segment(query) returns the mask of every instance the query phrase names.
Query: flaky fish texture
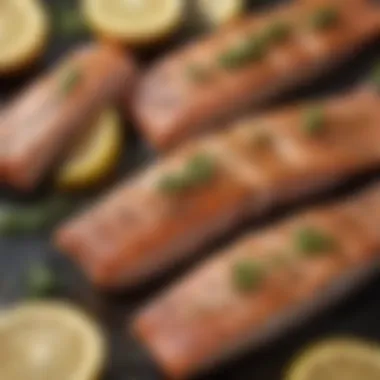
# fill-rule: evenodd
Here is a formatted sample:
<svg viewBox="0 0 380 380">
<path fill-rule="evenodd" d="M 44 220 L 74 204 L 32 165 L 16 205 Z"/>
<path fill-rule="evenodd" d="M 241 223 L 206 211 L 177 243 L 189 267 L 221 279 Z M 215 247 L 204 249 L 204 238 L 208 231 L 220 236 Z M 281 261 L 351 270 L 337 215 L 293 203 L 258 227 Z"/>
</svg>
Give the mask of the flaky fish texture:
<svg viewBox="0 0 380 380">
<path fill-rule="evenodd" d="M 223 125 L 220 121 L 237 114 L 248 106 L 256 108 L 281 93 L 316 77 L 357 52 L 367 43 L 380 36 L 380 6 L 368 0 L 295 0 L 289 4 L 262 14 L 256 14 L 230 27 L 200 41 L 195 42 L 158 60 L 143 77 L 138 86 L 132 107 L 136 121 L 144 135 L 153 146 L 160 150 L 166 150 L 175 146 L 189 137 Z"/>
<path fill-rule="evenodd" d="M 131 57 L 125 55 L 121 52 L 111 47 L 99 45 L 89 45 L 77 49 L 62 61 L 48 73 L 38 79 L 12 100 L 0 111 L 0 182 L 25 191 L 31 190 L 38 185 L 47 173 L 62 155 L 70 149 L 94 123 L 92 123 L 104 107 L 121 101 L 124 96 L 124 92 L 130 91 L 135 75 L 135 67 Z"/>
<path fill-rule="evenodd" d="M 133 322 L 133 331 L 142 341 L 168 378 L 179 379 L 188 378 L 226 359 L 248 347 L 257 348 L 336 302 L 362 283 L 373 277 L 379 270 L 380 235 L 378 231 L 380 220 L 380 184 L 343 202 L 330 204 L 308 211 L 260 231 L 250 234 L 222 251 L 164 292 L 139 312 Z"/>
<path fill-rule="evenodd" d="M 135 286 L 163 273 L 176 264 L 194 254 L 207 243 L 221 236 L 246 219 L 260 216 L 273 207 L 331 187 L 355 174 L 380 167 L 380 95 L 369 88 L 361 88 L 356 91 L 318 102 L 291 106 L 262 116 L 248 117 L 235 123 L 229 129 L 187 143 L 133 177 L 128 179 L 83 213 L 66 222 L 55 232 L 55 244 L 62 251 L 77 261 L 93 282 L 99 286 L 114 288 Z"/>
</svg>

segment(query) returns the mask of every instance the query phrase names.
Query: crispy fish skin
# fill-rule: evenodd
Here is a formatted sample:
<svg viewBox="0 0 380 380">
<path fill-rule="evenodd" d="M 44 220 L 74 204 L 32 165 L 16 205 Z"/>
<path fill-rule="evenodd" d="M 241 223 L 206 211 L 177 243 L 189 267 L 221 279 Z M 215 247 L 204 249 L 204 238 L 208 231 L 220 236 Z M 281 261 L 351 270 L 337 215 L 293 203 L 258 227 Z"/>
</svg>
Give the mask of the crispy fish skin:
<svg viewBox="0 0 380 380">
<path fill-rule="evenodd" d="M 166 271 L 210 242 L 248 218 L 257 217 L 277 205 L 329 188 L 355 174 L 377 168 L 380 163 L 380 130 L 378 126 L 380 118 L 380 98 L 378 93 L 368 88 L 361 88 L 355 91 L 316 103 L 290 106 L 272 113 L 245 119 L 235 123 L 230 129 L 187 143 L 136 176 L 127 180 L 88 210 L 58 228 L 54 238 L 57 247 L 78 262 L 94 284 L 102 287 L 115 288 L 136 286 Z M 177 192 L 161 191 L 160 182 L 173 174 L 182 173 L 193 157 L 202 155 L 213 161 L 213 174 L 197 187 L 181 189 Z M 310 111 L 320 110 L 322 119 L 321 130 L 310 129 Z"/>
<path fill-rule="evenodd" d="M 37 186 L 49 169 L 53 166 L 63 153 L 73 146 L 76 140 L 91 127 L 93 120 L 104 107 L 122 101 L 123 94 L 130 89 L 137 73 L 131 57 L 125 55 L 120 51 L 112 47 L 103 45 L 88 45 L 76 50 L 67 57 L 48 73 L 32 84 L 1 110 L 0 119 L 0 181 L 21 190 L 28 191 Z"/>
<path fill-rule="evenodd" d="M 235 115 L 248 106 L 255 107 L 261 105 L 280 93 L 319 75 L 358 51 L 364 45 L 380 34 L 380 10 L 367 0 L 301 0 L 262 15 L 255 15 L 226 30 L 221 31 L 210 37 L 192 44 L 163 58 L 153 65 L 143 77 L 138 86 L 132 107 L 137 124 L 151 145 L 159 150 L 171 149 L 185 139 L 222 125 L 219 121 Z M 220 67 L 218 60 L 222 54 L 242 44 L 250 38 L 259 38 L 267 31 L 280 23 L 290 27 L 288 36 L 266 48 L 261 58 L 253 58 L 238 67 L 227 68 Z M 319 29 L 309 25 L 317 12 L 324 8 L 337 10 L 338 18 L 334 26 Z"/>
<path fill-rule="evenodd" d="M 249 235 L 221 252 L 186 276 L 151 302 L 140 311 L 132 322 L 132 330 L 147 348 L 154 359 L 169 378 L 182 379 L 190 377 L 230 357 L 248 346 L 256 348 L 279 335 L 289 328 L 321 310 L 347 293 L 358 280 L 364 281 L 379 270 L 380 234 L 374 232 L 380 223 L 380 185 L 342 202 L 313 209 L 273 226 Z M 257 288 L 246 292 L 239 290 L 233 280 L 232 269 L 237 262 L 253 260 L 261 264 L 277 262 L 281 258 L 283 262 L 269 268 L 266 276 Z M 294 236 L 304 227 L 317 229 L 333 239 L 333 245 L 316 254 L 308 256 L 300 255 L 294 243 Z"/>
</svg>

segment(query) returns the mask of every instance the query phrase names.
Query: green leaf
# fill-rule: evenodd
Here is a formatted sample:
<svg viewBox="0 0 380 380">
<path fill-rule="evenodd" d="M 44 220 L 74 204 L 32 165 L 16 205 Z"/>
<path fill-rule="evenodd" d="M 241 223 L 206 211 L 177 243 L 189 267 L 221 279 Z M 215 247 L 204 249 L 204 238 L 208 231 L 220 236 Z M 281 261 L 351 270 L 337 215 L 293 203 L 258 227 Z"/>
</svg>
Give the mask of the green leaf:
<svg viewBox="0 0 380 380">
<path fill-rule="evenodd" d="M 58 284 L 57 279 L 55 275 L 51 269 L 45 265 L 39 264 L 30 268 L 28 274 L 27 279 L 28 293 L 33 297 L 43 297 L 51 295 L 59 288 Z"/>
<path fill-rule="evenodd" d="M 246 259 L 247 260 L 242 260 L 234 264 L 232 268 L 232 280 L 235 288 L 242 292 L 249 292 L 257 289 L 261 284 L 265 276 L 265 271 L 263 267 L 255 261 Z"/>
<path fill-rule="evenodd" d="M 296 250 L 302 254 L 312 256 L 326 253 L 330 251 L 335 247 L 335 243 L 333 238 L 318 230 L 314 228 L 308 227 L 307 228 L 303 228 L 296 232 L 295 237 L 294 236 Z"/>
<path fill-rule="evenodd" d="M 323 110 L 319 107 L 312 107 L 308 109 L 307 109 L 304 115 L 303 128 L 304 131 L 307 135 L 312 136 L 320 135 L 324 130 L 325 126 L 325 116 Z"/>
<path fill-rule="evenodd" d="M 329 28 L 335 25 L 339 19 L 339 15 L 338 10 L 332 7 L 325 7 L 317 10 L 311 17 L 310 22 L 311 26 L 315 29 L 324 29 Z"/>
</svg>

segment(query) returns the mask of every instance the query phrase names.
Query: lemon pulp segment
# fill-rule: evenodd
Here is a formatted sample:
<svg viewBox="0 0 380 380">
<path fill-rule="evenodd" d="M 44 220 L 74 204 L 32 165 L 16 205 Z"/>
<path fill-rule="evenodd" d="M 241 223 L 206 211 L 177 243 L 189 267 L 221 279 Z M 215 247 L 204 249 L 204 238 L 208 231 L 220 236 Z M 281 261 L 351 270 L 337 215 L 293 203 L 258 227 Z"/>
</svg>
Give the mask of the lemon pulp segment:
<svg viewBox="0 0 380 380">
<path fill-rule="evenodd" d="M 199 13 L 210 22 L 216 26 L 225 24 L 233 20 L 237 17 L 243 12 L 244 6 L 244 0 L 197 0 L 198 2 Z"/>
<path fill-rule="evenodd" d="M 71 154 L 68 159 L 58 171 L 57 180 L 58 186 L 62 188 L 82 188 L 92 186 L 105 178 L 115 167 L 119 158 L 122 149 L 123 137 L 119 116 L 114 109 L 107 109 L 101 113 L 95 125 Z"/>
<path fill-rule="evenodd" d="M 168 34 L 179 25 L 183 15 L 185 0 L 82 0 L 84 16 L 88 21 L 92 28 L 102 36 L 107 37 L 128 44 L 148 43 L 159 39 Z"/>
<path fill-rule="evenodd" d="M 46 44 L 48 32 L 48 20 L 47 13 L 38 0 L 2 0 L 0 3 L 0 72 L 15 71 L 32 62 L 41 54 Z"/>
<path fill-rule="evenodd" d="M 287 380 L 326 380 L 330 379 L 335 380 L 373 380 L 380 379 L 380 348 L 373 344 L 358 340 L 346 339 L 339 339 L 321 343 L 309 349 L 298 358 L 292 366 L 287 376 Z"/>
<path fill-rule="evenodd" d="M 10 380 L 94 380 L 101 370 L 104 363 L 106 349 L 102 333 L 96 324 L 82 312 L 70 305 L 56 302 L 48 302 L 40 303 L 32 303 L 22 304 L 0 314 L 0 359 L 1 363 L 0 370 L 0 378 Z"/>
</svg>

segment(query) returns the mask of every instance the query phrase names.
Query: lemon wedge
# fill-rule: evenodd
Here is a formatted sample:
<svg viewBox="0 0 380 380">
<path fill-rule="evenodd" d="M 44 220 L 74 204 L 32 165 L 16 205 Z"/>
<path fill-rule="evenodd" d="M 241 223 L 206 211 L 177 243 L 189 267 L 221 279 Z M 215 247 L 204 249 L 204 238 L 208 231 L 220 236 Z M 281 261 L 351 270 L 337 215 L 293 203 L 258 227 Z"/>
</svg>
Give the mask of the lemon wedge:
<svg viewBox="0 0 380 380">
<path fill-rule="evenodd" d="M 92 29 L 103 38 L 129 45 L 133 45 L 148 44 L 161 39 L 175 30 L 180 25 L 185 9 L 185 0 L 82 0 L 84 17 Z"/>
<path fill-rule="evenodd" d="M 21 304 L 0 313 L 0 337 L 1 341 L 0 350 L 0 378 L 5 380 L 70 380 L 93 380 L 99 375 L 105 362 L 106 346 L 101 330 L 90 318 L 71 305 L 51 301 Z"/>
<path fill-rule="evenodd" d="M 57 178 L 57 184 L 59 188 L 66 189 L 81 189 L 93 186 L 100 182 L 108 176 L 116 166 L 122 150 L 123 138 L 119 116 L 115 110 L 111 109 L 107 109 L 101 113 L 95 125 L 71 154 L 68 159 L 58 171 Z"/>
<path fill-rule="evenodd" d="M 243 12 L 244 8 L 244 0 L 197 0 L 199 4 L 197 4 L 199 13 L 211 24 L 215 26 L 219 26 L 224 25 L 234 20 L 240 16 Z"/>
<path fill-rule="evenodd" d="M 36 60 L 42 54 L 47 42 L 49 24 L 47 14 L 41 3 L 37 0 L 0 0 L 0 73 L 5 74 L 21 70 Z"/>
<path fill-rule="evenodd" d="M 330 340 L 316 345 L 309 349 L 296 360 L 286 378 L 288 380 L 324 380 L 328 379 L 341 380 L 363 380 L 375 380 L 380 379 L 380 347 L 373 344 L 358 340 L 348 339 L 338 339 L 336 340 Z"/>
</svg>

